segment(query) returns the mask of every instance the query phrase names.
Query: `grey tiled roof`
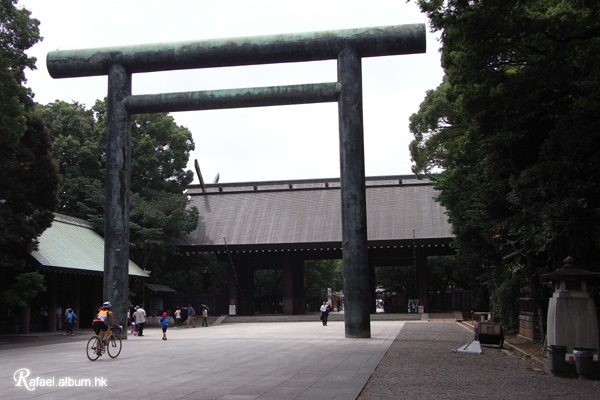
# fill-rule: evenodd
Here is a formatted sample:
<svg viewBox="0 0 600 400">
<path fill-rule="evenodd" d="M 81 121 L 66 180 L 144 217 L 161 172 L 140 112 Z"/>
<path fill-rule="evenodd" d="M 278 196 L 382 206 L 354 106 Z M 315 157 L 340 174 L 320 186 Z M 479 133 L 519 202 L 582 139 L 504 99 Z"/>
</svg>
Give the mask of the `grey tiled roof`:
<svg viewBox="0 0 600 400">
<path fill-rule="evenodd" d="M 32 256 L 43 266 L 53 269 L 82 273 L 104 273 L 104 239 L 94 231 L 92 226 L 88 222 L 56 213 L 51 227 L 45 230 L 39 238 L 38 250 L 31 252 Z M 129 260 L 129 276 L 149 277 L 134 262 Z"/>
<path fill-rule="evenodd" d="M 205 191 L 199 185 L 189 186 L 190 205 L 199 208 L 200 219 L 197 229 L 189 235 L 183 245 L 192 246 L 205 246 L 224 245 L 224 236 L 229 245 L 255 245 L 340 242 L 342 232 L 340 179 L 319 179 L 314 180 L 219 184 L 206 185 Z M 453 237 L 444 208 L 433 200 L 437 193 L 429 182 L 418 181 L 412 176 L 366 178 L 368 241 L 413 240 L 413 228 L 415 239 L 447 239 Z"/>
</svg>

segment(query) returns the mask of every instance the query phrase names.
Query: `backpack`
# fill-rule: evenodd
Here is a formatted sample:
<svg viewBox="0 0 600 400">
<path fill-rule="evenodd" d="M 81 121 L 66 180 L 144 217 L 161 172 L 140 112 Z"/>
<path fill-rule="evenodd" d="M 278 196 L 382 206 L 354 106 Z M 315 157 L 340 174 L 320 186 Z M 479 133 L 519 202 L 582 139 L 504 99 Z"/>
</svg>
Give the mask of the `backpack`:
<svg viewBox="0 0 600 400">
<path fill-rule="evenodd" d="M 73 323 L 75 322 L 77 318 L 74 312 L 71 310 L 67 315 L 67 322 L 69 323 Z"/>
</svg>

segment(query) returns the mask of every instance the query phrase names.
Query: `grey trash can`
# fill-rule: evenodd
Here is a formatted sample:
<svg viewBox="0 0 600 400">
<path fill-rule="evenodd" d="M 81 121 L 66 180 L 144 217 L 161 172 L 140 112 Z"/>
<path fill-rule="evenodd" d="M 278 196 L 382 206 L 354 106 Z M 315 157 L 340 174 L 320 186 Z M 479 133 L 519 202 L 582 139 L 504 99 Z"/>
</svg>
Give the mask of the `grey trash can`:
<svg viewBox="0 0 600 400">
<path fill-rule="evenodd" d="M 550 345 L 547 349 L 549 353 L 550 369 L 551 372 L 563 372 L 565 369 L 565 359 L 567 348 L 566 346 L 554 345 Z"/>
<path fill-rule="evenodd" d="M 591 375 L 593 370 L 593 356 L 595 349 L 581 348 L 574 348 L 574 354 L 575 358 L 576 370 L 579 375 Z"/>
</svg>

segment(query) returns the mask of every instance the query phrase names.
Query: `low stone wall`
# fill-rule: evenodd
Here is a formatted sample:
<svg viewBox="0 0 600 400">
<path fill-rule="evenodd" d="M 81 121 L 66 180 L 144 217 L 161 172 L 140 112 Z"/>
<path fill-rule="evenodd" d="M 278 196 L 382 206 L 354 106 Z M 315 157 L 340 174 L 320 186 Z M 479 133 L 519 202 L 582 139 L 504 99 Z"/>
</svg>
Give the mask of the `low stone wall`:
<svg viewBox="0 0 600 400">
<path fill-rule="evenodd" d="M 520 312 L 519 319 L 519 333 L 520 335 L 530 339 L 534 339 L 534 314 L 529 312 Z"/>
<path fill-rule="evenodd" d="M 147 317 L 145 327 L 151 326 L 160 327 L 161 325 L 160 321 L 163 317 Z M 168 317 L 169 321 L 169 326 L 174 326 L 174 320 L 172 317 Z"/>
</svg>

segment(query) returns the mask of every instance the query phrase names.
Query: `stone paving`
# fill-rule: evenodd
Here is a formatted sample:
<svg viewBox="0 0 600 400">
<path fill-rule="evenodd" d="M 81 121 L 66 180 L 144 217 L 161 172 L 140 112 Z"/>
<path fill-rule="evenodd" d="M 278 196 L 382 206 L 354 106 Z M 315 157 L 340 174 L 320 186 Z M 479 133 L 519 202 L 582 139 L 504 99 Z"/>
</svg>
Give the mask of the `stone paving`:
<svg viewBox="0 0 600 400">
<path fill-rule="evenodd" d="M 105 356 L 92 363 L 85 356 L 85 345 L 92 332 L 80 331 L 73 337 L 66 337 L 59 333 L 36 334 L 18 337 L 22 342 L 14 342 L 14 337 L 0 336 L 0 399 L 119 398 L 135 399 L 268 400 L 273 399 L 340 400 L 439 399 L 473 398 L 502 399 L 600 398 L 600 381 L 560 378 L 544 372 L 544 368 L 516 351 L 485 346 L 481 355 L 452 352 L 473 339 L 472 329 L 452 321 L 439 322 L 433 317 L 421 321 L 371 320 L 371 339 L 345 339 L 343 320 L 331 320 L 325 328 L 316 318 L 310 321 L 306 315 L 303 320 L 270 322 L 221 323 L 215 319 L 209 328 L 169 328 L 167 341 L 161 340 L 162 332 L 156 328 L 146 328 L 144 337 L 129 337 L 123 344 L 123 351 L 116 360 Z"/>
<path fill-rule="evenodd" d="M 0 399 L 44 399 L 77 398 L 96 399 L 116 397 L 131 399 L 260 399 L 353 400 L 357 397 L 405 323 L 400 321 L 371 321 L 371 339 L 346 339 L 343 321 L 332 321 L 325 327 L 317 320 L 313 322 L 219 324 L 204 328 L 169 328 L 167 341 L 161 340 L 162 332 L 155 328 L 146 329 L 143 337 L 129 337 L 123 344 L 123 350 L 117 359 L 110 359 L 106 354 L 94 362 L 88 360 L 85 353 L 86 337 L 91 336 L 80 332 L 74 337 L 65 337 L 67 342 L 34 346 L 0 345 Z"/>
</svg>

